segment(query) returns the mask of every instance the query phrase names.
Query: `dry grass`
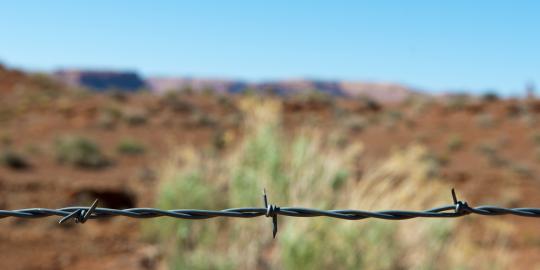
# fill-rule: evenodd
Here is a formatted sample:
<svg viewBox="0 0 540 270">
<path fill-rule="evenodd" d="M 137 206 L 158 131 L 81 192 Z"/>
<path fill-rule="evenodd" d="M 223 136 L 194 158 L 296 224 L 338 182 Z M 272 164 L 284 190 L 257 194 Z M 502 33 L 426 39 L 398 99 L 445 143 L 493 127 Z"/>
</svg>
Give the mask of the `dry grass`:
<svg viewBox="0 0 540 270">
<path fill-rule="evenodd" d="M 162 183 L 156 206 L 167 209 L 184 208 L 220 209 L 224 208 L 262 205 L 261 192 L 264 186 L 268 189 L 271 201 L 279 205 L 300 206 L 330 209 L 345 208 L 374 210 L 389 209 L 423 209 L 449 203 L 448 186 L 433 173 L 434 168 L 427 149 L 417 144 L 397 151 L 379 163 L 360 172 L 362 144 L 341 146 L 338 141 L 339 134 L 324 134 L 312 128 L 303 128 L 293 136 L 285 136 L 281 124 L 281 102 L 269 99 L 246 98 L 239 104 L 244 116 L 244 134 L 234 147 L 221 154 L 210 151 L 198 151 L 194 149 L 181 149 L 163 165 L 160 176 Z M 148 237 L 160 243 L 171 269 L 294 269 L 299 268 L 318 269 L 504 269 L 511 258 L 500 255 L 508 253 L 506 241 L 511 232 L 505 223 L 479 223 L 473 217 L 467 221 L 421 219 L 398 222 L 375 220 L 353 222 L 326 218 L 281 218 L 277 241 L 271 238 L 270 219 L 213 219 L 202 221 L 180 221 L 169 219 L 160 219 L 146 230 Z"/>
</svg>

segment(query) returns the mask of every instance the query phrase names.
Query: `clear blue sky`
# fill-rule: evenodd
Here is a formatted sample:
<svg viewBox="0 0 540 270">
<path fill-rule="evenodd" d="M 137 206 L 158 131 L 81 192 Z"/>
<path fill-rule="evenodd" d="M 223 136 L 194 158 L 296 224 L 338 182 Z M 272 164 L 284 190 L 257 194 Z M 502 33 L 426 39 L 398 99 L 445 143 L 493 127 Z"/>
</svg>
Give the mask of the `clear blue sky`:
<svg viewBox="0 0 540 270">
<path fill-rule="evenodd" d="M 540 84 L 540 1 L 400 1 L 157 1 L 23 1 L 2 2 L 0 9 L 0 61 L 12 66 L 45 71 L 71 67 L 128 69 L 138 71 L 145 75 L 177 75 L 227 77 L 250 80 L 258 80 L 305 77 L 311 78 L 386 81 L 398 82 L 434 91 L 467 89 L 478 93 L 487 89 L 496 89 L 505 94 L 521 92 L 528 81 Z"/>
</svg>

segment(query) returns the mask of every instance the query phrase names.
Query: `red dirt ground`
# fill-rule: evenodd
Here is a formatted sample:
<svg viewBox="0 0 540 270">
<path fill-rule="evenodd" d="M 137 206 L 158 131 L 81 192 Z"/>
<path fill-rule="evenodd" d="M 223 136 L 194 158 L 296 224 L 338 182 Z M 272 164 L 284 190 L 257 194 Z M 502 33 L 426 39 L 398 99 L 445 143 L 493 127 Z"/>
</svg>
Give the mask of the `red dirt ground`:
<svg viewBox="0 0 540 270">
<path fill-rule="evenodd" d="M 163 160 L 167 158 L 173 145 L 196 145 L 202 148 L 211 147 L 223 130 L 239 131 L 239 114 L 235 106 L 235 97 L 221 97 L 198 95 L 182 96 L 178 103 L 170 97 L 159 97 L 144 93 L 133 95 L 78 94 L 38 89 L 50 87 L 21 73 L 0 69 L 0 136 L 2 147 L 23 153 L 31 165 L 30 169 L 18 170 L 0 165 L 0 209 L 14 209 L 36 207 L 55 208 L 76 204 L 88 204 L 90 197 L 100 196 L 105 206 L 131 205 L 135 207 L 152 206 L 157 181 L 155 174 Z M 441 174 L 450 187 L 457 187 L 460 197 L 472 204 L 494 204 L 510 207 L 525 206 L 540 207 L 540 149 L 533 137 L 539 133 L 540 101 L 532 100 L 476 101 L 460 106 L 450 106 L 434 102 L 429 103 L 421 110 L 409 104 L 391 105 L 375 110 L 356 100 L 337 99 L 329 102 L 316 100 L 285 100 L 285 125 L 293 130 L 300 123 L 308 121 L 322 130 L 344 127 L 349 129 L 349 140 L 361 140 L 366 146 L 366 165 L 384 157 L 393 150 L 419 141 L 428 146 L 441 165 Z M 157 249 L 141 240 L 140 225 L 144 221 L 122 218 L 89 222 L 83 225 L 58 225 L 56 218 L 29 220 L 8 218 L 0 220 L 0 269 L 154 269 L 160 267 Z M 57 138 L 67 134 L 83 135 L 96 141 L 113 164 L 103 169 L 82 169 L 57 162 L 54 155 L 54 143 Z M 512 241 L 516 257 L 525 267 L 540 263 L 539 220 L 514 217 L 507 217 L 515 223 L 519 232 Z M 121 119 L 116 121 L 113 127 L 103 127 L 100 118 L 104 112 L 112 108 L 127 114 L 141 111 L 147 122 L 133 125 Z M 127 137 L 141 141 L 148 149 L 142 156 L 121 156 L 115 150 L 118 142 Z M 485 144 L 491 145 L 506 165 L 495 165 L 478 149 Z M 344 118 L 362 117 L 368 124 L 360 128 L 345 123 Z M 461 149 L 451 150 L 448 143 L 452 136 L 459 136 L 463 142 Z M 115 201 L 115 197 L 125 197 L 124 201 Z"/>
</svg>

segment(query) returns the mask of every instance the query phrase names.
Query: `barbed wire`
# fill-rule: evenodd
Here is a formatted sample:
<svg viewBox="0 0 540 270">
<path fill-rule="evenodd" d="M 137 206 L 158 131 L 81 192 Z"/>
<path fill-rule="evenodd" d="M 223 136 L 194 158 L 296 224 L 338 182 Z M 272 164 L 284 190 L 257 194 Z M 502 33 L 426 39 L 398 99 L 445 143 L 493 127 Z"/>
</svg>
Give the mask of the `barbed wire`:
<svg viewBox="0 0 540 270">
<path fill-rule="evenodd" d="M 473 214 L 488 216 L 509 215 L 540 218 L 540 208 L 506 208 L 495 206 L 485 206 L 471 207 L 466 203 L 457 199 L 454 189 L 452 189 L 453 204 L 421 211 L 396 210 L 374 211 L 352 210 L 325 210 L 297 207 L 281 207 L 269 204 L 265 190 L 263 194 L 264 208 L 250 207 L 215 210 L 186 209 L 166 210 L 151 208 L 139 208 L 119 209 L 103 208 L 97 207 L 98 199 L 89 207 L 76 206 L 56 209 L 40 208 L 33 208 L 13 210 L 0 210 L 0 219 L 9 217 L 22 218 L 41 218 L 53 216 L 63 217 L 58 223 L 63 223 L 71 219 L 78 223 L 84 223 L 90 219 L 107 218 L 117 216 L 142 219 L 147 218 L 166 217 L 196 220 L 220 217 L 239 218 L 253 218 L 261 216 L 271 217 L 273 226 L 273 238 L 277 233 L 277 219 L 278 215 L 296 217 L 328 217 L 349 220 L 359 220 L 371 218 L 390 220 L 403 220 L 415 218 L 455 218 Z"/>
</svg>

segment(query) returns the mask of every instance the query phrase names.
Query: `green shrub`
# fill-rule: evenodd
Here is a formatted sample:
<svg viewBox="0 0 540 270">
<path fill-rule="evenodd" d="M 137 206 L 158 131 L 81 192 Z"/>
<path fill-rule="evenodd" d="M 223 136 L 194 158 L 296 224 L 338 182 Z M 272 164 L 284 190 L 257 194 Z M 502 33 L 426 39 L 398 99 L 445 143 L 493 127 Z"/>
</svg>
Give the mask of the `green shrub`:
<svg viewBox="0 0 540 270">
<path fill-rule="evenodd" d="M 195 91 L 191 85 L 184 85 L 177 91 L 182 95 L 187 95 L 189 96 L 195 94 Z"/>
<path fill-rule="evenodd" d="M 106 93 L 108 97 L 116 101 L 121 102 L 127 102 L 129 99 L 128 93 L 125 92 L 121 90 L 111 89 L 113 90 L 110 90 Z"/>
<path fill-rule="evenodd" d="M 208 87 L 203 87 L 202 91 L 201 89 L 202 94 L 208 97 L 212 97 L 215 96 L 216 92 L 216 91 L 213 87 L 207 86 Z"/>
<path fill-rule="evenodd" d="M 340 269 L 400 269 L 400 263 L 396 263 L 402 255 L 396 236 L 397 224 L 378 221 L 369 221 L 359 226 L 354 226 L 333 220 L 319 220 L 300 220 L 298 226 L 307 228 L 302 230 L 304 234 L 299 234 L 297 229 L 289 229 L 282 232 L 282 245 L 281 255 L 283 260 L 284 269 L 331 269 L 335 268 Z M 385 251 L 384 260 L 379 256 Z M 332 254 L 323 255 L 331 250 Z M 358 241 L 359 237 L 363 241 Z"/>
<path fill-rule="evenodd" d="M 333 96 L 328 93 L 325 92 L 317 89 L 311 89 L 313 90 L 308 90 L 301 92 L 297 94 L 293 97 L 296 101 L 309 104 L 312 105 L 319 105 L 326 106 L 333 105 L 335 101 Z"/>
<path fill-rule="evenodd" d="M 367 96 L 360 96 L 357 98 L 356 99 L 360 105 L 360 109 L 362 110 L 369 111 L 373 111 L 373 112 L 381 110 L 382 106 L 376 101 L 374 99 Z"/>
<path fill-rule="evenodd" d="M 478 148 L 479 152 L 483 154 L 488 156 L 497 154 L 497 148 L 494 144 L 490 143 L 481 143 Z"/>
<path fill-rule="evenodd" d="M 161 99 L 161 103 L 166 106 L 170 108 L 175 112 L 190 112 L 194 110 L 195 109 L 194 105 L 189 102 L 185 100 L 185 96 L 176 91 L 167 91 Z"/>
<path fill-rule="evenodd" d="M 493 115 L 487 113 L 483 113 L 481 114 L 480 114 L 475 117 L 475 121 L 478 126 L 484 128 L 490 128 L 494 126 L 495 124 L 495 120 L 493 116 Z"/>
<path fill-rule="evenodd" d="M 540 147 L 537 147 L 535 151 L 535 156 L 538 161 L 540 161 Z"/>
<path fill-rule="evenodd" d="M 528 105 L 522 102 L 517 102 L 519 103 L 512 103 L 507 106 L 507 115 L 512 118 L 518 117 L 530 114 L 532 112 L 531 111 Z"/>
<path fill-rule="evenodd" d="M 383 125 L 386 129 L 391 130 L 395 129 L 400 120 L 402 120 L 403 116 L 401 112 L 393 110 L 389 110 L 391 111 L 385 111 L 381 116 L 383 117 L 379 120 L 382 120 Z"/>
<path fill-rule="evenodd" d="M 117 107 L 113 106 L 108 106 L 110 107 L 101 108 L 98 115 L 97 120 L 97 125 L 102 128 L 105 129 L 113 129 L 116 125 L 123 115 L 121 111 Z"/>
<path fill-rule="evenodd" d="M 392 110 L 391 111 L 387 111 L 386 114 L 387 118 L 391 121 L 396 122 L 402 119 L 403 117 L 402 113 L 400 111 Z"/>
<path fill-rule="evenodd" d="M 413 116 L 419 116 L 425 113 L 428 108 L 434 103 L 434 100 L 431 98 L 418 95 L 411 95 L 403 102 L 402 107 L 409 108 L 412 113 Z"/>
<path fill-rule="evenodd" d="M 496 145 L 492 143 L 482 143 L 478 148 L 479 152 L 483 154 L 487 159 L 491 166 L 497 167 L 506 166 L 509 164 L 509 161 L 502 156 L 500 154 L 498 150 Z"/>
<path fill-rule="evenodd" d="M 529 127 L 533 128 L 537 126 L 538 120 L 537 116 L 531 113 L 527 113 L 523 115 L 522 115 L 520 119 L 523 123 Z"/>
<path fill-rule="evenodd" d="M 13 142 L 12 136 L 10 134 L 6 133 L 2 133 L 1 135 L 0 133 L 0 145 L 3 146 L 10 146 Z"/>
<path fill-rule="evenodd" d="M 466 94 L 456 94 L 448 97 L 446 101 L 445 105 L 448 109 L 455 110 L 460 110 L 464 109 L 466 105 L 470 103 L 470 97 Z"/>
<path fill-rule="evenodd" d="M 512 172 L 521 177 L 531 177 L 533 174 L 532 169 L 531 171 L 530 167 L 525 164 L 517 163 L 513 162 L 515 163 L 510 163 L 509 167 Z"/>
<path fill-rule="evenodd" d="M 538 133 L 536 133 L 532 135 L 532 139 L 535 144 L 540 146 L 540 133 L 536 132 Z"/>
<path fill-rule="evenodd" d="M 148 119 L 146 112 L 140 109 L 129 109 L 124 111 L 123 115 L 124 119 L 129 125 L 133 126 L 142 125 L 146 123 Z"/>
<path fill-rule="evenodd" d="M 115 128 L 116 120 L 108 114 L 101 114 L 98 116 L 97 123 L 97 124 L 100 128 L 108 130 Z"/>
<path fill-rule="evenodd" d="M 483 94 L 482 95 L 481 100 L 487 102 L 491 102 L 498 101 L 499 99 L 499 97 L 495 91 L 490 91 Z"/>
<path fill-rule="evenodd" d="M 450 136 L 447 142 L 447 149 L 450 151 L 456 151 L 460 150 L 463 146 L 463 141 L 461 137 L 461 136 L 455 134 Z"/>
<path fill-rule="evenodd" d="M 190 117 L 190 122 L 198 126 L 209 127 L 217 125 L 217 121 L 211 116 L 207 113 L 206 113 L 202 111 L 197 110 L 193 111 Z"/>
<path fill-rule="evenodd" d="M 233 99 L 227 94 L 221 94 L 217 96 L 217 103 L 222 107 L 233 110 L 237 110 L 236 106 Z"/>
<path fill-rule="evenodd" d="M 67 163 L 78 167 L 91 168 L 98 168 L 103 167 L 109 164 L 109 160 L 104 156 L 99 147 L 94 141 L 83 137 L 75 136 L 65 136 L 58 139 L 55 144 L 55 148 L 57 160 L 61 163 Z"/>
<path fill-rule="evenodd" d="M 31 155 L 35 155 L 37 156 L 43 154 L 43 150 L 39 145 L 35 144 L 29 144 L 25 146 L 24 151 L 26 154 Z"/>
<path fill-rule="evenodd" d="M 351 131 L 356 132 L 360 132 L 364 130 L 368 125 L 368 121 L 365 117 L 359 116 L 352 116 L 345 119 L 345 126 Z"/>
<path fill-rule="evenodd" d="M 426 151 L 424 155 L 422 157 L 422 161 L 426 165 L 427 165 L 426 169 L 427 175 L 429 178 L 433 178 L 438 177 L 441 169 L 443 167 L 449 163 L 449 159 L 446 155 L 440 154 L 435 153 L 437 152 L 430 151 Z"/>
<path fill-rule="evenodd" d="M 117 146 L 117 151 L 122 154 L 129 155 L 137 155 L 142 154 L 146 151 L 145 147 L 141 143 L 136 140 L 127 138 L 128 139 L 126 139 L 121 140 Z"/>
</svg>

